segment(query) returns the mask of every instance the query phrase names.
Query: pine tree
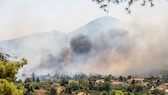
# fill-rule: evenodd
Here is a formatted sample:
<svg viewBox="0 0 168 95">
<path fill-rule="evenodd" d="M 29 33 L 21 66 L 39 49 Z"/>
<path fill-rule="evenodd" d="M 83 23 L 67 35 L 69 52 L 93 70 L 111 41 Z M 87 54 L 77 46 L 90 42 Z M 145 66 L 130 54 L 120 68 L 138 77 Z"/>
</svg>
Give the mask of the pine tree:
<svg viewBox="0 0 168 95">
<path fill-rule="evenodd" d="M 6 54 L 0 52 L 0 58 L 1 56 L 0 61 L 0 95 L 23 95 L 24 91 L 25 90 L 21 88 L 17 88 L 14 84 L 15 80 L 16 82 L 16 78 L 15 76 L 17 73 L 19 69 L 20 68 L 27 64 L 27 60 L 23 58 L 22 60 L 18 61 L 14 61 L 8 60 L 7 56 L 8 57 L 11 57 Z"/>
<path fill-rule="evenodd" d="M 33 71 L 32 76 L 32 82 L 35 82 L 35 73 Z"/>
<path fill-rule="evenodd" d="M 39 76 L 38 78 L 37 76 L 36 82 L 40 82 Z"/>
</svg>

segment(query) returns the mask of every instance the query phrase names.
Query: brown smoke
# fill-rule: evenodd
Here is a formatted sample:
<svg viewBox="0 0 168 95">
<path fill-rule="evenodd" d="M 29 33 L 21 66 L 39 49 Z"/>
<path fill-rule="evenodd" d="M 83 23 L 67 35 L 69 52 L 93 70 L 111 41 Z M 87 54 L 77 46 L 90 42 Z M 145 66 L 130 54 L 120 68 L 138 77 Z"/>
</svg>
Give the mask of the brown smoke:
<svg viewBox="0 0 168 95">
<path fill-rule="evenodd" d="M 150 21 L 144 21 L 145 16 L 136 17 L 136 19 L 133 19 L 131 23 L 128 27 L 127 31 L 121 30 L 120 29 L 116 30 L 112 29 L 108 31 L 103 32 L 100 34 L 95 38 L 90 38 L 86 35 L 82 35 L 82 34 L 75 36 L 70 40 L 69 44 L 69 48 L 67 48 L 68 53 L 67 53 L 63 56 L 62 57 L 67 60 L 66 61 L 62 67 L 62 71 L 70 72 L 74 72 L 93 73 L 106 74 L 121 75 L 138 74 L 145 75 L 143 74 L 156 73 L 160 71 L 167 70 L 168 70 L 168 43 L 167 45 L 168 39 L 168 26 L 167 28 L 168 23 L 167 14 L 165 14 L 165 17 L 158 21 L 151 18 L 147 19 Z"/>
</svg>

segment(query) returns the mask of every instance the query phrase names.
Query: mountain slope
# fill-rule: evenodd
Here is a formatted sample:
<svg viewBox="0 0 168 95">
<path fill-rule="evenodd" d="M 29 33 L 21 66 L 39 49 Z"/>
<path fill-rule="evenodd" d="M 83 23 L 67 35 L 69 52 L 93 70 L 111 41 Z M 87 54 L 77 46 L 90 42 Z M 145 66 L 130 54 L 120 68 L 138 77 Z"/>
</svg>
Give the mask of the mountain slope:
<svg viewBox="0 0 168 95">
<path fill-rule="evenodd" d="M 54 31 L 52 32 L 38 33 L 26 36 L 21 38 L 5 41 L 1 41 L 0 43 L 0 47 L 5 49 L 9 54 L 16 55 L 21 58 L 24 57 L 28 59 L 29 63 L 25 68 L 21 69 L 20 73 L 25 73 L 30 72 L 28 73 L 37 72 L 41 73 L 41 74 L 54 72 L 55 69 L 53 70 L 49 68 L 53 66 L 45 65 L 46 64 L 50 64 L 50 63 L 47 62 L 42 64 L 47 67 L 44 68 L 43 71 L 40 70 L 42 66 L 40 66 L 42 61 L 47 57 L 49 56 L 54 58 L 55 56 L 59 56 L 59 54 L 65 47 L 65 49 L 69 47 L 70 47 L 70 42 L 71 38 L 76 36 L 79 34 L 83 34 L 91 38 L 91 39 L 101 34 L 102 33 L 109 31 L 112 29 L 116 29 L 120 27 L 120 23 L 119 20 L 116 19 L 111 17 L 106 16 L 94 20 L 90 22 L 84 26 L 78 29 L 77 30 L 66 34 Z M 52 64 L 56 64 L 57 63 L 52 63 Z M 59 67 L 57 64 L 56 67 L 57 65 L 59 69 Z"/>
<path fill-rule="evenodd" d="M 16 39 L 11 40 L 3 41 L 0 42 L 0 45 L 2 49 L 6 49 L 4 50 L 9 52 L 7 53 L 12 53 L 12 54 L 24 57 L 28 58 L 27 57 L 31 56 L 31 53 L 40 53 L 42 49 L 43 50 L 51 50 L 55 52 L 59 50 L 60 49 L 56 46 L 61 44 L 66 41 L 64 41 L 66 37 L 65 38 L 65 34 L 58 32 L 52 31 L 54 32 L 47 32 L 41 33 L 37 33 L 26 36 Z M 30 56 L 27 56 L 28 55 Z"/>
<path fill-rule="evenodd" d="M 82 27 L 81 27 L 75 31 L 74 32 L 70 32 L 70 35 L 74 36 L 75 35 L 81 34 L 86 35 L 92 38 L 97 36 L 98 35 L 102 33 L 107 32 L 113 29 L 116 29 L 121 28 L 121 23 L 118 19 L 108 16 L 103 16 L 105 17 L 101 17 L 89 22 L 85 25 Z"/>
</svg>

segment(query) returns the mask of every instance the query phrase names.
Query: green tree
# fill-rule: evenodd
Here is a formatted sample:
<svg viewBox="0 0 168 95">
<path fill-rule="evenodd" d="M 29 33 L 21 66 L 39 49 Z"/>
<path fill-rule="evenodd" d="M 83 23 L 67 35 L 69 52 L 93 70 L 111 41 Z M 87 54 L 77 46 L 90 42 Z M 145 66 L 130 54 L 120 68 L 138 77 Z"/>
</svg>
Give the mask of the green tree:
<svg viewBox="0 0 168 95">
<path fill-rule="evenodd" d="M 133 79 L 131 83 L 131 84 L 135 85 L 133 84 L 136 84 L 136 81 Z"/>
<path fill-rule="evenodd" d="M 81 79 L 80 78 L 79 83 L 82 87 L 84 90 L 89 90 L 89 87 L 87 79 Z"/>
<path fill-rule="evenodd" d="M 22 80 L 20 78 L 17 82 L 16 80 L 16 83 L 22 83 Z"/>
<path fill-rule="evenodd" d="M 90 80 L 89 81 L 89 89 L 92 90 L 93 90 L 94 86 L 94 81 Z"/>
<path fill-rule="evenodd" d="M 35 73 L 33 71 L 32 76 L 32 82 L 35 82 Z"/>
<path fill-rule="evenodd" d="M 26 88 L 26 93 L 24 94 L 28 95 L 32 95 L 32 94 L 34 91 L 33 87 L 29 84 L 31 83 L 26 83 L 24 87 Z"/>
<path fill-rule="evenodd" d="M 39 76 L 38 78 L 37 76 L 36 82 L 40 82 Z"/>
<path fill-rule="evenodd" d="M 126 78 L 122 76 L 119 76 L 118 79 L 118 81 L 122 81 L 123 82 L 124 81 L 125 83 L 126 79 Z"/>
<path fill-rule="evenodd" d="M 111 87 L 111 86 L 110 82 L 105 82 L 101 85 L 100 89 L 101 87 L 101 90 L 110 91 Z"/>
<path fill-rule="evenodd" d="M 68 82 L 67 80 L 63 78 L 60 83 L 62 85 L 60 86 L 64 86 L 69 83 Z"/>
<path fill-rule="evenodd" d="M 111 75 L 108 75 L 107 78 L 106 76 L 104 80 L 110 82 L 112 78 L 111 79 Z"/>
<path fill-rule="evenodd" d="M 160 91 L 157 89 L 154 90 L 150 93 L 153 95 L 164 95 L 164 92 Z"/>
<path fill-rule="evenodd" d="M 12 83 L 14 82 L 9 82 L 8 80 L 4 79 L 0 79 L 0 95 L 23 95 L 24 91 L 23 89 L 17 89 L 17 87 Z"/>
<path fill-rule="evenodd" d="M 57 95 L 56 90 L 55 88 L 51 88 L 50 93 L 50 95 Z"/>
<path fill-rule="evenodd" d="M 133 91 L 133 87 L 134 86 L 130 85 L 125 89 L 129 92 L 132 92 Z"/>
<path fill-rule="evenodd" d="M 32 82 L 30 78 L 26 78 L 25 80 L 25 84 L 26 83 Z"/>
<path fill-rule="evenodd" d="M 143 87 L 140 85 L 136 85 L 135 87 L 135 91 L 138 92 L 143 91 Z"/>
<path fill-rule="evenodd" d="M 16 77 L 15 76 L 17 73 L 19 69 L 20 68 L 27 64 L 27 61 L 24 57 L 22 60 L 18 61 L 14 61 L 8 60 L 8 57 L 11 57 L 8 55 L 0 52 L 0 95 L 23 95 L 24 91 L 24 89 L 21 89 L 21 86 L 20 88 L 15 86 L 13 82 L 17 81 L 16 80 Z"/>
<path fill-rule="evenodd" d="M 87 87 L 77 82 L 72 82 L 67 85 L 66 86 L 66 91 L 68 94 L 72 94 L 72 91 L 81 90 L 79 89 L 83 90 L 87 90 Z"/>
<path fill-rule="evenodd" d="M 27 64 L 27 60 L 25 59 L 20 60 L 22 61 L 14 61 L 16 62 L 10 61 L 0 61 L 0 73 L 1 71 L 0 75 L 0 79 L 8 79 L 6 80 L 14 82 L 16 79 L 15 75 L 16 75 L 19 69 L 19 68 L 23 67 L 23 65 Z"/>
<path fill-rule="evenodd" d="M 131 79 L 132 77 L 133 76 L 129 75 L 128 74 L 127 79 Z"/>
</svg>

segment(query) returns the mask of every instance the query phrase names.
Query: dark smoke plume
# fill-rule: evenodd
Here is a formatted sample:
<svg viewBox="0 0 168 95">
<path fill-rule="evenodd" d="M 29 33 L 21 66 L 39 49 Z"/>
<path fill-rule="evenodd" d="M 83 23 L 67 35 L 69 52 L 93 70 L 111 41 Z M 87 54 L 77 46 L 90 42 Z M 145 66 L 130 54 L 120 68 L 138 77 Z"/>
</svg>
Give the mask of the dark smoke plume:
<svg viewBox="0 0 168 95">
<path fill-rule="evenodd" d="M 168 46 L 166 43 L 168 42 L 167 38 L 167 34 L 164 33 L 166 32 L 161 33 L 155 32 L 154 31 L 155 35 L 151 32 L 143 33 L 131 33 L 126 31 L 120 30 L 114 30 L 114 29 L 107 32 L 103 32 L 97 36 L 93 38 L 88 37 L 90 36 L 80 34 L 75 36 L 70 39 L 69 43 L 69 47 L 64 48 L 60 53 L 55 56 L 56 55 L 49 55 L 41 60 L 41 62 L 40 67 L 43 68 L 47 69 L 51 69 L 54 71 L 61 70 L 59 71 L 72 72 L 81 72 L 89 74 L 90 73 L 108 74 L 119 75 L 140 74 L 145 74 L 153 72 L 154 73 L 163 70 L 167 70 L 168 66 L 168 60 L 167 62 L 168 54 Z"/>
<path fill-rule="evenodd" d="M 70 42 L 70 46 L 71 48 L 73 53 L 80 54 L 85 54 L 90 52 L 92 48 L 92 44 L 90 38 L 86 36 L 82 35 L 79 35 L 79 36 L 72 38 Z"/>
<path fill-rule="evenodd" d="M 70 48 L 63 48 L 60 53 L 56 55 L 56 56 L 50 53 L 46 54 L 45 57 L 41 58 L 41 61 L 39 65 L 39 68 L 48 69 L 52 69 L 58 71 L 62 71 L 64 67 L 68 65 L 69 64 L 73 63 L 74 61 L 81 60 L 81 57 L 83 60 L 84 56 L 86 56 L 90 51 L 91 53 L 92 47 L 92 43 L 89 37 L 83 35 L 79 35 L 74 37 L 70 40 L 69 44 L 70 46 Z M 77 59 L 77 56 L 80 56 L 80 59 Z"/>
<path fill-rule="evenodd" d="M 70 71 L 75 68 L 76 70 L 74 71 L 78 71 L 81 70 L 81 72 L 83 72 L 90 71 L 86 73 L 93 73 L 95 67 L 98 68 L 108 68 L 113 64 L 118 64 L 115 62 L 109 62 L 109 57 L 113 55 L 111 55 L 112 52 L 116 54 L 118 55 L 116 56 L 126 56 L 130 53 L 133 46 L 132 44 L 133 42 L 130 38 L 128 32 L 120 30 L 113 30 L 108 32 L 107 32 L 100 35 L 93 39 L 92 39 L 85 35 L 80 34 L 74 37 L 72 37 L 69 43 L 69 48 L 64 49 L 56 56 L 49 54 L 46 58 L 42 59 L 42 60 L 40 65 L 45 68 L 48 68 L 57 70 L 61 70 L 65 71 L 70 70 Z M 85 68 L 85 70 L 74 67 L 79 65 L 86 65 L 90 67 Z M 117 60 L 119 60 L 115 58 L 113 58 L 111 59 Z M 87 69 L 91 69 L 92 70 L 87 70 Z"/>
</svg>

